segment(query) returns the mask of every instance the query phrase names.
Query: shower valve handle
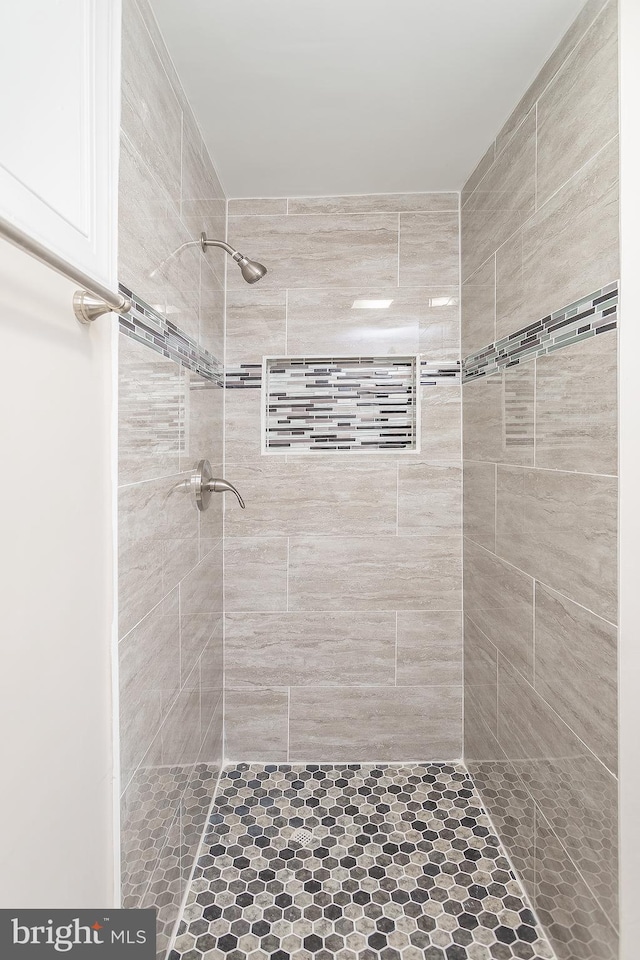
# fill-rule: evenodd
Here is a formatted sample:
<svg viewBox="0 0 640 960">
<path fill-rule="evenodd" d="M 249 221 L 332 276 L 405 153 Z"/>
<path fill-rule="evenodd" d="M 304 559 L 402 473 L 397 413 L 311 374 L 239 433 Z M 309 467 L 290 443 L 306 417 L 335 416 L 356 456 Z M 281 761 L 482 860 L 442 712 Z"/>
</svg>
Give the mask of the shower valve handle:
<svg viewBox="0 0 640 960">
<path fill-rule="evenodd" d="M 231 492 L 235 494 L 241 508 L 245 510 L 245 503 L 241 495 L 234 485 L 222 478 L 214 478 L 209 460 L 203 459 L 199 463 L 197 468 L 192 477 L 192 484 L 198 509 L 203 512 L 208 508 L 212 492 L 220 493 Z"/>
</svg>

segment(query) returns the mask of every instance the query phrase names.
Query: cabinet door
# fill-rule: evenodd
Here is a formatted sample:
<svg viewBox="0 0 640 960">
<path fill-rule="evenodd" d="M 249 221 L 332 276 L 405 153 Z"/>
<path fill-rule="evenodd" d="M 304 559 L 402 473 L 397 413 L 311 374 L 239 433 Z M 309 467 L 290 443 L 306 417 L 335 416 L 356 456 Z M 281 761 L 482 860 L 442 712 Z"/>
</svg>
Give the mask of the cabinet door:
<svg viewBox="0 0 640 960">
<path fill-rule="evenodd" d="M 117 170 L 120 84 L 120 0 L 3 0 L 0 9 L 0 214 L 101 282 L 112 285 L 116 278 Z"/>
</svg>

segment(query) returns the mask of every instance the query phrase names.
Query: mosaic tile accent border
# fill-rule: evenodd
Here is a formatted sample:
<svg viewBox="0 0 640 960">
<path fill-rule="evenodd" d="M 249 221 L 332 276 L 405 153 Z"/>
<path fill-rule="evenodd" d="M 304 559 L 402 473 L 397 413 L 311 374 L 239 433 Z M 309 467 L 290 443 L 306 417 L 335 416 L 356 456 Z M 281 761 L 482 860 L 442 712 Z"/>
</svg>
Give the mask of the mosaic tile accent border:
<svg viewBox="0 0 640 960">
<path fill-rule="evenodd" d="M 177 362 L 220 387 L 224 386 L 223 363 L 215 357 L 157 311 L 121 284 L 118 289 L 132 302 L 132 310 L 125 315 L 119 315 L 119 329 L 123 334 L 149 347 L 164 356 Z"/>
<path fill-rule="evenodd" d="M 435 385 L 439 381 L 461 382 L 461 364 L 458 360 L 441 364 L 424 358 L 420 363 L 420 385 L 425 386 Z M 225 373 L 225 388 L 229 389 L 262 388 L 262 363 L 247 363 L 228 367 Z M 392 360 L 394 356 L 388 356 L 385 360 Z"/>
<path fill-rule="evenodd" d="M 467 382 L 552 352 L 583 340 L 617 328 L 619 282 L 616 281 L 595 292 L 488 346 L 464 359 L 463 364 L 463 382 Z"/>
<path fill-rule="evenodd" d="M 169 960 L 398 960 L 552 960 L 554 955 L 485 812 L 471 776 L 460 762 L 388 765 L 238 765 L 223 771 L 205 839 Z"/>
<path fill-rule="evenodd" d="M 264 396 L 263 451 L 269 453 L 336 451 L 416 450 L 418 441 L 417 356 L 372 357 L 314 358 L 264 358 Z"/>
</svg>

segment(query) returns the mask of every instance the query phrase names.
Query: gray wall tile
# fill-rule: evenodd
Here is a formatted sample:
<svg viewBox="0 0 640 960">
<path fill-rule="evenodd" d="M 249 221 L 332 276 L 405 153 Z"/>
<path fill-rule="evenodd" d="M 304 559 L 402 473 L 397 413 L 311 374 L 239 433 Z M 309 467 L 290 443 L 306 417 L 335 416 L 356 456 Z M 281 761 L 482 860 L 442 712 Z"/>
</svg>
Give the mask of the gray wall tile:
<svg viewBox="0 0 640 960">
<path fill-rule="evenodd" d="M 555 589 L 572 598 L 606 619 L 615 622 L 617 611 L 616 595 L 617 575 L 617 482 L 614 478 L 498 466 L 497 481 L 497 518 L 496 541 L 498 554 L 516 566 Z"/>
<path fill-rule="evenodd" d="M 457 538 L 417 537 L 328 537 L 316 539 L 296 537 L 290 539 L 289 606 L 290 610 L 396 610 L 457 610 L 460 606 L 460 550 Z"/>
<path fill-rule="evenodd" d="M 495 256 L 492 256 L 468 278 L 463 282 L 461 307 L 462 319 L 462 357 L 464 358 L 495 341 L 496 337 L 496 297 Z"/>
<path fill-rule="evenodd" d="M 497 737 L 498 654 L 498 650 L 467 615 L 464 620 L 464 653 L 465 699 L 473 714 L 493 736 Z"/>
<path fill-rule="evenodd" d="M 464 461 L 463 468 L 463 532 L 465 537 L 476 542 L 491 552 L 495 552 L 495 508 L 496 464 L 490 463 Z"/>
<path fill-rule="evenodd" d="M 591 473 L 617 474 L 617 335 L 612 332 L 576 344 L 536 360 L 536 466 L 564 470 L 573 470 Z"/>
<path fill-rule="evenodd" d="M 460 463 L 413 463 L 405 461 L 398 462 L 397 493 L 397 530 L 399 535 L 449 536 L 460 536 L 462 517 L 462 469 Z M 383 474 L 380 480 L 384 483 Z M 372 524 L 370 530 L 376 527 Z"/>
<path fill-rule="evenodd" d="M 462 613 L 455 611 L 398 611 L 397 616 L 396 684 L 400 686 L 431 685 L 454 685 L 462 683 Z"/>
<path fill-rule="evenodd" d="M 288 202 L 288 214 L 315 214 L 402 212 L 438 212 L 458 210 L 459 200 L 457 193 L 432 193 L 354 195 L 338 197 L 328 197 L 290 198 Z"/>
<path fill-rule="evenodd" d="M 513 667 L 500 656 L 498 671 L 498 741 L 536 803 L 614 925 L 617 921 L 617 781 Z M 598 858 L 592 855 L 597 848 Z"/>
<path fill-rule="evenodd" d="M 225 611 L 282 611 L 287 609 L 287 568 L 288 546 L 287 538 L 249 538 L 227 537 L 224 543 L 224 595 Z"/>
<path fill-rule="evenodd" d="M 236 762 L 243 761 L 281 762 L 288 760 L 288 693 L 286 689 L 269 688 L 248 690 L 246 687 L 239 690 L 227 687 L 225 694 L 225 759 Z"/>
<path fill-rule="evenodd" d="M 457 211 L 453 213 L 422 214 L 414 213 L 401 213 L 399 220 L 399 272 L 398 277 L 400 286 L 424 286 L 440 284 L 447 285 L 459 283 L 459 220 Z"/>
<path fill-rule="evenodd" d="M 234 688 L 266 686 L 303 686 L 308 685 L 355 686 L 375 684 L 394 684 L 396 636 L 396 613 L 379 613 L 374 614 L 322 612 L 316 613 L 265 614 L 229 613 L 226 618 L 225 665 L 227 683 Z"/>
<path fill-rule="evenodd" d="M 617 4 L 613 2 L 608 5 L 564 63 L 538 102 L 537 201 L 540 206 L 568 180 L 618 132 Z"/>
<path fill-rule="evenodd" d="M 268 272 L 260 284 L 266 288 L 323 286 L 328 285 L 355 286 L 388 284 L 397 282 L 398 255 L 397 251 L 398 219 L 396 214 L 340 215 L 230 217 L 228 227 L 229 243 L 253 258 L 268 261 Z M 229 288 L 241 287 L 244 282 L 238 270 L 228 273 Z"/>
<path fill-rule="evenodd" d="M 617 772 L 617 631 L 615 627 L 541 584 L 536 584 L 535 604 L 535 689 L 612 772 Z"/>
<path fill-rule="evenodd" d="M 465 612 L 497 648 L 512 663 L 529 679 L 533 679 L 533 579 L 469 540 L 464 543 L 464 606 Z"/>
<path fill-rule="evenodd" d="M 290 760 L 295 761 L 315 761 L 332 757 L 337 761 L 363 761 L 373 756 L 401 761 L 423 756 L 453 758 L 461 751 L 461 686 L 416 687 L 398 688 L 376 687 L 347 689 L 342 688 L 300 687 L 291 689 L 290 726 Z"/>
</svg>

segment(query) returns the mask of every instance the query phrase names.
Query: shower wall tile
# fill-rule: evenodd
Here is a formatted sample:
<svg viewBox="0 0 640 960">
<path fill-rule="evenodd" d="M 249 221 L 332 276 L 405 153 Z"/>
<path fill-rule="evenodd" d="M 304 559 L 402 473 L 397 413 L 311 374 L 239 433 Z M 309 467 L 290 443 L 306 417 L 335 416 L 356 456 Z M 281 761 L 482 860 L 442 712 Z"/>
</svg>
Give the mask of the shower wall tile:
<svg viewBox="0 0 640 960">
<path fill-rule="evenodd" d="M 225 611 L 283 611 L 287 609 L 287 576 L 289 544 L 286 538 L 276 538 L 270 537 L 254 538 L 224 537 L 224 595 Z"/>
<path fill-rule="evenodd" d="M 261 363 L 263 356 L 285 355 L 287 351 L 287 296 L 284 290 L 263 290 L 262 285 L 249 287 L 245 285 L 245 289 L 236 289 L 228 291 L 227 304 L 227 320 L 226 361 L 227 365 L 242 363 Z"/>
<path fill-rule="evenodd" d="M 201 457 L 219 465 L 223 459 L 223 391 L 172 359 L 125 335 L 119 337 L 118 388 L 119 480 L 119 608 L 122 795 L 122 882 L 125 906 L 155 906 L 158 910 L 158 947 L 166 948 L 178 912 L 206 816 L 199 803 L 213 787 L 222 756 L 222 497 L 201 517 L 190 495 L 180 487 Z M 211 237 L 225 237 L 226 201 L 147 0 L 125 0 L 123 15 L 123 92 L 119 192 L 119 280 L 221 362 L 224 356 L 224 254 L 211 250 L 204 255 L 197 245 L 178 249 L 205 230 Z M 211 765 L 197 764 L 204 756 Z"/>
<path fill-rule="evenodd" d="M 493 342 L 496 338 L 495 328 L 496 312 L 496 294 L 495 257 L 491 257 L 462 284 L 461 310 L 462 316 L 462 358 L 480 350 L 486 345 Z"/>
<path fill-rule="evenodd" d="M 287 198 L 242 198 L 240 199 L 229 199 L 227 206 L 229 217 L 235 216 L 258 215 L 287 215 Z"/>
<path fill-rule="evenodd" d="M 533 111 L 520 127 L 509 144 L 496 160 L 465 205 L 465 220 L 462 235 L 462 279 L 467 280 L 535 211 L 535 172 L 536 132 L 535 111 Z"/>
<path fill-rule="evenodd" d="M 495 507 L 496 465 L 492 463 L 474 462 L 465 460 L 463 464 L 463 530 L 464 536 L 490 551 L 495 552 Z"/>
<path fill-rule="evenodd" d="M 462 189 L 460 199 L 463 207 L 471 195 L 495 161 L 496 155 L 495 141 L 492 142 L 483 155 L 466 181 Z"/>
<path fill-rule="evenodd" d="M 123 132 L 133 141 L 139 144 L 140 151 L 154 174 L 167 188 L 173 199 L 180 200 L 182 110 L 177 94 L 170 84 L 161 58 L 149 34 L 136 0 L 126 0 L 123 5 L 122 44 L 122 103 L 121 120 Z M 152 103 L 155 109 L 148 109 Z"/>
<path fill-rule="evenodd" d="M 270 271 L 258 287 L 248 289 L 230 274 L 227 301 L 227 361 L 245 373 L 229 379 L 226 394 L 226 474 L 246 496 L 246 513 L 226 498 L 226 611 L 227 756 L 242 761 L 263 747 L 260 711 L 278 728 L 275 738 L 268 733 L 261 759 L 302 757 L 334 760 L 336 748 L 347 759 L 398 757 L 390 744 L 395 740 L 406 754 L 432 757 L 461 747 L 461 389 L 458 380 L 426 382 L 420 387 L 421 449 L 419 455 L 391 452 L 347 456 L 326 452 L 275 459 L 261 457 L 259 364 L 264 356 L 394 357 L 418 354 L 430 366 L 459 363 L 460 345 L 457 194 L 307 198 L 230 202 L 229 239 L 264 262 Z M 344 733 L 343 700 L 357 704 L 353 737 L 337 746 L 301 715 L 318 697 L 327 700 L 321 716 L 335 716 Z M 419 733 L 406 733 L 407 704 L 420 697 L 417 686 L 430 689 L 432 726 L 418 749 Z M 384 709 L 369 731 L 365 727 L 375 696 Z M 385 309 L 358 309 L 357 300 L 391 300 Z M 246 736 L 233 729 L 241 703 L 246 713 Z M 384 716 L 393 715 L 392 733 L 383 731 Z M 260 700 L 243 705 L 257 690 Z M 293 723 L 295 702 L 301 724 Z M 291 701 L 291 722 L 284 736 Z"/>
<path fill-rule="evenodd" d="M 461 527 L 462 468 L 460 463 L 414 463 L 400 461 L 397 468 L 397 531 L 399 535 L 448 536 L 461 536 Z M 380 483 L 384 485 L 384 476 L 380 476 Z"/>
<path fill-rule="evenodd" d="M 617 781 L 515 669 L 500 656 L 498 667 L 498 740 L 518 774 L 574 864 L 580 871 L 613 924 L 617 923 Z"/>
<path fill-rule="evenodd" d="M 533 638 L 533 579 L 486 550 L 470 541 L 464 541 L 464 589 L 465 613 L 505 657 L 518 668 L 526 678 L 533 680 L 534 645 Z"/>
<path fill-rule="evenodd" d="M 286 761 L 288 757 L 288 719 L 289 697 L 287 689 L 272 688 L 256 689 L 248 689 L 244 687 L 238 690 L 227 685 L 225 696 L 225 751 L 228 758 L 243 757 L 250 761 L 265 761 L 271 763 Z"/>
<path fill-rule="evenodd" d="M 431 214 L 401 213 L 399 225 L 399 267 L 398 280 L 400 286 L 457 285 L 459 281 L 459 229 L 457 209 L 455 213 L 435 213 Z"/>
<path fill-rule="evenodd" d="M 425 193 L 357 195 L 349 196 L 327 197 L 288 198 L 288 214 L 314 214 L 370 213 L 389 212 L 432 212 L 457 211 L 459 204 L 458 193 Z"/>
<path fill-rule="evenodd" d="M 396 686 L 416 686 L 462 685 L 462 617 L 459 611 L 397 611 L 397 641 Z"/>
<path fill-rule="evenodd" d="M 181 439 L 184 421 L 185 378 L 182 369 L 174 363 L 126 337 L 120 337 L 119 349 L 118 404 L 119 409 L 118 430 L 118 459 L 119 483 L 125 484 L 152 477 L 178 473 L 180 469 Z"/>
<path fill-rule="evenodd" d="M 604 474 L 617 474 L 617 335 L 615 331 L 603 336 L 597 336 L 536 360 L 536 467 Z"/>
<path fill-rule="evenodd" d="M 257 389 L 225 389 L 225 458 L 227 463 L 238 463 L 251 462 L 261 457 L 261 391 Z"/>
<path fill-rule="evenodd" d="M 460 610 L 460 548 L 459 537 L 399 537 L 328 537 L 315 539 L 300 537 L 290 538 L 289 553 L 289 610 L 303 610 L 453 610 Z"/>
<path fill-rule="evenodd" d="M 618 142 L 617 138 L 582 168 L 566 186 L 543 205 L 523 228 L 523 260 L 522 273 L 523 295 L 536 317 L 541 317 L 615 280 L 619 274 L 618 208 Z"/>
<path fill-rule="evenodd" d="M 617 632 L 615 627 L 542 584 L 536 584 L 535 604 L 535 690 L 548 702 L 577 735 L 614 774 L 617 770 Z"/>
<path fill-rule="evenodd" d="M 216 358 L 222 358 L 224 354 L 224 313 L 225 307 L 224 286 L 213 272 L 208 262 L 204 262 L 201 257 L 199 316 L 199 332 L 198 337 L 200 344 Z"/>
<path fill-rule="evenodd" d="M 615 622 L 617 613 L 616 591 L 617 579 L 617 481 L 613 478 L 543 470 L 532 470 L 498 465 L 496 547 L 499 555 L 533 577 L 575 600 L 605 619 Z"/>
<path fill-rule="evenodd" d="M 537 201 L 540 206 L 579 170 L 592 157 L 618 133 L 617 3 L 612 0 L 593 24 L 561 68 L 538 102 Z"/>
<path fill-rule="evenodd" d="M 125 786 L 141 762 L 180 688 L 180 633 L 178 591 L 174 590 L 153 609 L 120 643 L 119 654 L 120 688 L 121 764 Z"/>
<path fill-rule="evenodd" d="M 238 249 L 254 251 L 268 251 L 268 272 L 260 284 L 267 288 L 350 285 L 356 287 L 368 284 L 395 284 L 397 280 L 397 214 L 345 215 L 230 217 L 228 228 L 229 242 Z M 228 287 L 233 288 L 241 287 L 244 282 L 238 270 L 228 273 Z"/>
<path fill-rule="evenodd" d="M 467 379 L 463 392 L 465 461 L 464 506 L 466 534 L 464 556 L 465 610 L 471 621 L 465 640 L 465 754 L 471 773 L 529 893 L 560 960 L 612 960 L 616 954 L 617 895 L 616 666 L 617 420 L 616 331 L 595 337 L 587 326 L 582 338 L 537 357 L 524 355 L 506 374 L 518 388 L 504 392 L 498 375 L 484 376 L 484 387 Z M 619 275 L 616 2 L 589 0 L 512 114 L 464 188 L 461 220 L 463 271 L 462 304 L 463 358 L 514 334 L 616 282 Z M 482 637 L 498 650 L 497 712 L 492 692 L 484 702 L 477 692 L 495 689 L 484 681 L 494 673 L 491 649 L 483 639 L 487 660 L 478 655 Z M 495 259 L 495 337 L 485 337 L 493 304 L 491 284 Z M 491 732 L 496 717 L 499 744 Z M 485 291 L 472 282 L 484 277 Z"/>
<path fill-rule="evenodd" d="M 424 687 L 415 686 L 354 688 L 294 687 L 291 691 L 290 716 L 290 757 L 292 761 L 317 762 L 332 754 L 336 761 L 347 762 L 365 761 L 372 756 L 400 761 L 426 755 L 433 759 L 455 757 L 461 750 L 461 689 L 460 685 Z"/>
<path fill-rule="evenodd" d="M 440 384 L 436 386 L 421 387 L 421 458 L 433 461 L 439 460 L 452 461 L 461 460 L 461 433 L 462 399 L 461 386 L 454 384 Z"/>
<path fill-rule="evenodd" d="M 496 137 L 496 152 L 501 151 L 554 77 L 574 48 L 608 0 L 588 0 L 557 46 Z"/>
<path fill-rule="evenodd" d="M 318 613 L 264 614 L 228 614 L 226 618 L 225 665 L 227 683 L 234 688 L 244 687 L 325 685 L 354 687 L 375 684 L 394 684 L 396 636 L 396 613 L 362 614 L 358 613 L 322 612 Z"/>
<path fill-rule="evenodd" d="M 493 737 L 497 737 L 498 702 L 498 650 L 469 617 L 464 617 L 464 666 L 465 676 L 469 678 L 466 687 L 465 696 L 472 713 L 487 729 Z"/>
<path fill-rule="evenodd" d="M 166 766 L 191 766 L 197 761 L 200 750 L 201 738 L 200 711 L 200 693 L 199 670 L 197 665 L 184 683 L 161 729 L 162 745 L 162 764 Z"/>
<path fill-rule="evenodd" d="M 346 462 L 316 462 L 311 472 L 305 458 L 284 462 L 264 457 L 249 464 L 233 465 L 233 478 L 246 500 L 246 511 L 239 510 L 229 501 L 225 516 L 225 533 L 230 536 L 246 537 L 307 535 L 311 536 L 395 534 L 397 521 L 396 464 L 392 461 L 378 463 L 375 472 L 369 465 L 352 457 Z"/>
<path fill-rule="evenodd" d="M 459 358 L 459 293 L 456 285 L 402 289 L 395 286 L 355 289 L 326 288 L 293 290 L 288 291 L 287 322 L 287 354 L 292 355 L 329 355 L 345 356 L 423 353 L 429 360 L 455 360 Z M 357 300 L 391 300 L 387 309 L 360 309 L 353 306 Z"/>
<path fill-rule="evenodd" d="M 525 364 L 467 385 L 464 399 L 463 420 L 463 446 L 465 459 L 532 465 L 534 457 L 534 408 L 535 364 Z"/>
</svg>

